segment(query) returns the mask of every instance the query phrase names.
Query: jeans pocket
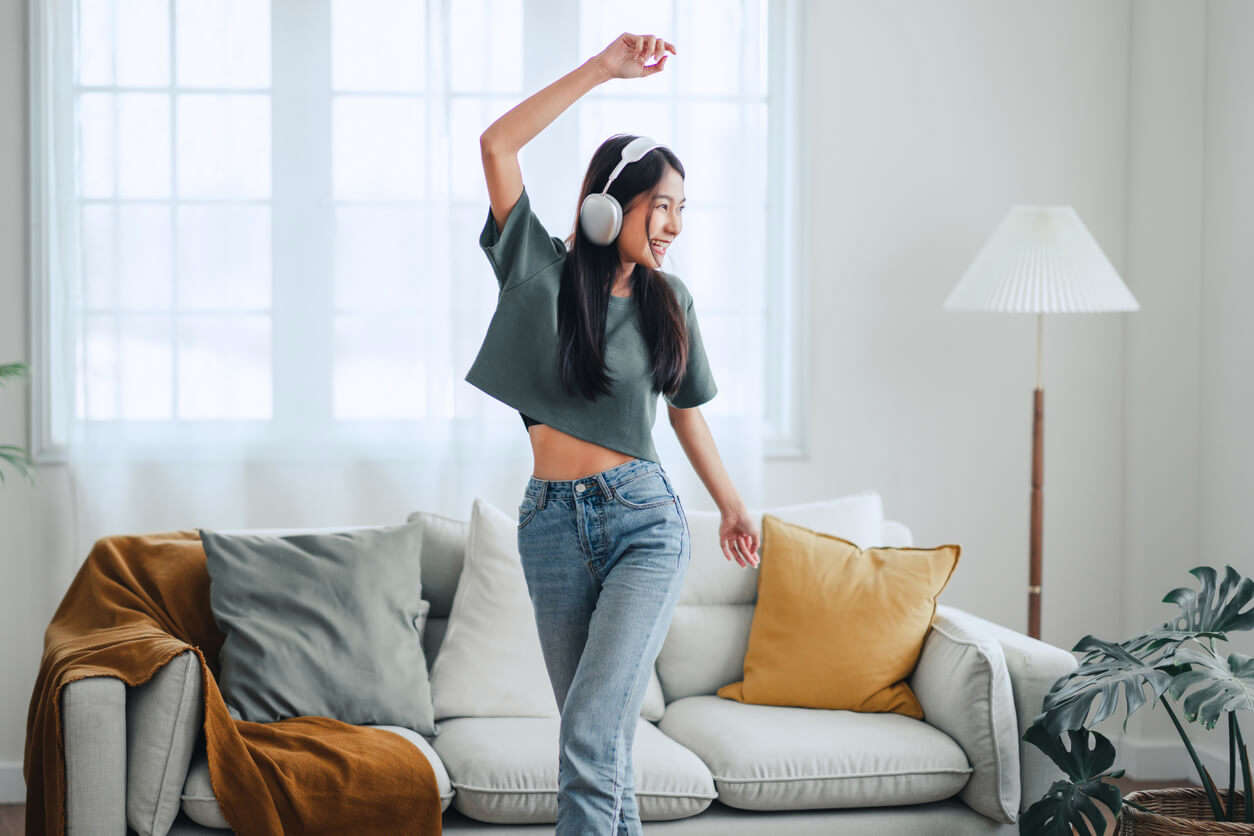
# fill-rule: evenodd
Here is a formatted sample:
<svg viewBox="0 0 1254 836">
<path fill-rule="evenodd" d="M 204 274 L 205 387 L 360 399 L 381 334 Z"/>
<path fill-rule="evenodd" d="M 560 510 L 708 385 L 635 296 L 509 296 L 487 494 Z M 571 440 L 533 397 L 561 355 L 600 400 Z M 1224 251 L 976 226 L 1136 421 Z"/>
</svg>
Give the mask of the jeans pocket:
<svg viewBox="0 0 1254 836">
<path fill-rule="evenodd" d="M 533 520 L 539 510 L 537 502 L 535 498 L 529 495 L 524 497 L 518 508 L 517 529 L 521 530 Z"/>
<path fill-rule="evenodd" d="M 639 510 L 661 506 L 676 501 L 668 481 L 659 470 L 651 470 L 611 489 L 615 500 L 629 509 Z"/>
</svg>

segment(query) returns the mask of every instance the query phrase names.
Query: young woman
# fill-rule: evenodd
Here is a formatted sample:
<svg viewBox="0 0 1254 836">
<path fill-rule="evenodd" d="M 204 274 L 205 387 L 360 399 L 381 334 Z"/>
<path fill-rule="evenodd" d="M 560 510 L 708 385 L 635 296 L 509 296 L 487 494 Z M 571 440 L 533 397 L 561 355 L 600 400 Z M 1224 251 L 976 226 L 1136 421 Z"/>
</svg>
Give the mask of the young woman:
<svg viewBox="0 0 1254 836">
<path fill-rule="evenodd" d="M 532 211 L 518 162 L 518 151 L 586 91 L 611 78 L 638 78 L 661 72 L 675 46 L 655 36 L 624 33 L 599 54 L 502 115 L 480 137 L 491 208 L 479 240 L 501 285 L 496 312 L 466 380 L 520 411 L 533 448 L 534 466 L 518 510 L 518 545 L 547 669 L 561 714 L 557 834 L 642 834 L 633 783 L 632 744 L 644 694 L 678 599 L 690 555 L 690 535 L 683 507 L 650 439 L 658 392 L 666 397 L 670 424 L 721 512 L 720 539 L 725 558 L 756 567 L 760 532 L 731 483 L 698 407 L 717 393 L 702 344 L 692 297 L 679 277 L 660 269 L 667 247 L 682 231 L 684 168 L 671 150 L 645 137 L 613 135 L 595 151 L 583 181 L 576 230 L 565 240 L 550 235 Z"/>
</svg>

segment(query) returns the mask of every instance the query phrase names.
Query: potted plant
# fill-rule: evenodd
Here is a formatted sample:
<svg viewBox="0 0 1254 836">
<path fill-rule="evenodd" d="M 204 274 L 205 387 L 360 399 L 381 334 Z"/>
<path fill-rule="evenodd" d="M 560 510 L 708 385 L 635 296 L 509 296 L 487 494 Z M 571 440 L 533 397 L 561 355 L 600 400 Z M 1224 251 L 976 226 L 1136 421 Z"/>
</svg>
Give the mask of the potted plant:
<svg viewBox="0 0 1254 836">
<path fill-rule="evenodd" d="M 23 473 L 33 485 L 32 462 L 26 450 L 15 445 L 0 445 L 0 462 L 7 462 Z M 9 378 L 15 378 L 25 375 L 29 368 L 23 363 L 0 364 L 0 384 L 6 383 Z M 4 482 L 4 470 L 0 467 L 0 482 Z"/>
<path fill-rule="evenodd" d="M 1072 650 L 1086 652 L 1078 668 L 1054 682 L 1043 701 L 1043 709 L 1022 737 L 1047 754 L 1069 777 L 1054 783 L 1045 796 L 1024 812 L 1019 830 L 1032 834 L 1107 833 L 1111 821 L 1097 804 L 1107 807 L 1123 834 L 1254 834 L 1254 809 L 1250 806 L 1251 772 L 1249 753 L 1238 720 L 1238 712 L 1254 710 L 1254 658 L 1237 652 L 1222 656 L 1216 651 L 1215 640 L 1227 641 L 1227 632 L 1254 629 L 1254 605 L 1254 581 L 1228 565 L 1218 586 L 1216 569 L 1205 565 L 1189 570 L 1201 584 L 1200 590 L 1183 587 L 1171 590 L 1162 600 L 1180 606 L 1180 616 L 1157 629 L 1114 644 L 1086 634 Z M 1144 689 L 1147 684 L 1168 713 L 1199 776 L 1201 786 L 1136 791 L 1122 798 L 1118 787 L 1101 779 L 1122 777 L 1124 771 L 1105 772 L 1114 763 L 1115 749 L 1106 737 L 1089 729 L 1115 712 L 1122 687 L 1127 717 L 1147 702 Z M 1222 793 L 1201 761 L 1168 697 L 1182 701 L 1183 717 L 1211 729 L 1225 716 L 1228 733 L 1228 789 Z M 1239 758 L 1244 789 L 1236 790 L 1236 766 Z M 1101 701 L 1091 721 L 1087 718 L 1093 703 L 1100 695 Z M 1065 732 L 1072 746 L 1068 751 L 1058 736 Z"/>
</svg>

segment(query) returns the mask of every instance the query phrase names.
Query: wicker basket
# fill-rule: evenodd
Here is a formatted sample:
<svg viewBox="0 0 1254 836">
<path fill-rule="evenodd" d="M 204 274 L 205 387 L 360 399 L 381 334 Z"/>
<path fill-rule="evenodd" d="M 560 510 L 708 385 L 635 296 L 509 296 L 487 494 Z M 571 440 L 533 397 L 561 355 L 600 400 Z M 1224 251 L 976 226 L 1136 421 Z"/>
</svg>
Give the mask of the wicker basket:
<svg viewBox="0 0 1254 836">
<path fill-rule="evenodd" d="M 1123 797 L 1154 811 L 1147 813 L 1127 805 L 1122 806 L 1119 818 L 1121 836 L 1166 836 L 1195 835 L 1254 836 L 1254 823 L 1214 821 L 1213 814 L 1204 788 L 1198 787 L 1173 787 L 1168 788 L 1132 791 Z M 1237 817 L 1243 817 L 1245 801 L 1243 793 L 1238 790 L 1234 792 L 1234 804 Z M 1220 789 L 1219 796 L 1226 803 L 1226 790 Z"/>
</svg>

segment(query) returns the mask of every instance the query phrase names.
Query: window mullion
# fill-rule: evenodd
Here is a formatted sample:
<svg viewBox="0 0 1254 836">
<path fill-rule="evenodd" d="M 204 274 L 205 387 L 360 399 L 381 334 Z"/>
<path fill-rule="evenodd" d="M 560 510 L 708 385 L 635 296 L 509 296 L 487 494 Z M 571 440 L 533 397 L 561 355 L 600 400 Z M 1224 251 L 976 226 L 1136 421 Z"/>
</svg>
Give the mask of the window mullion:
<svg viewBox="0 0 1254 836">
<path fill-rule="evenodd" d="M 272 183 L 271 206 L 272 240 L 272 343 L 275 434 L 286 441 L 324 437 L 332 422 L 334 361 L 332 239 L 334 228 L 332 182 L 331 0 L 272 0 Z"/>
<path fill-rule="evenodd" d="M 765 454 L 774 459 L 803 458 L 808 455 L 805 418 L 808 371 L 808 293 L 802 267 L 808 263 L 807 226 L 799 221 L 808 205 L 808 181 L 797 173 L 804 167 L 806 146 L 799 119 L 798 103 L 804 100 L 799 89 L 803 79 L 800 70 L 804 5 L 797 0 L 787 0 L 768 6 L 768 166 L 769 235 L 765 311 L 766 340 L 765 375 L 765 418 L 768 429 Z"/>
</svg>

